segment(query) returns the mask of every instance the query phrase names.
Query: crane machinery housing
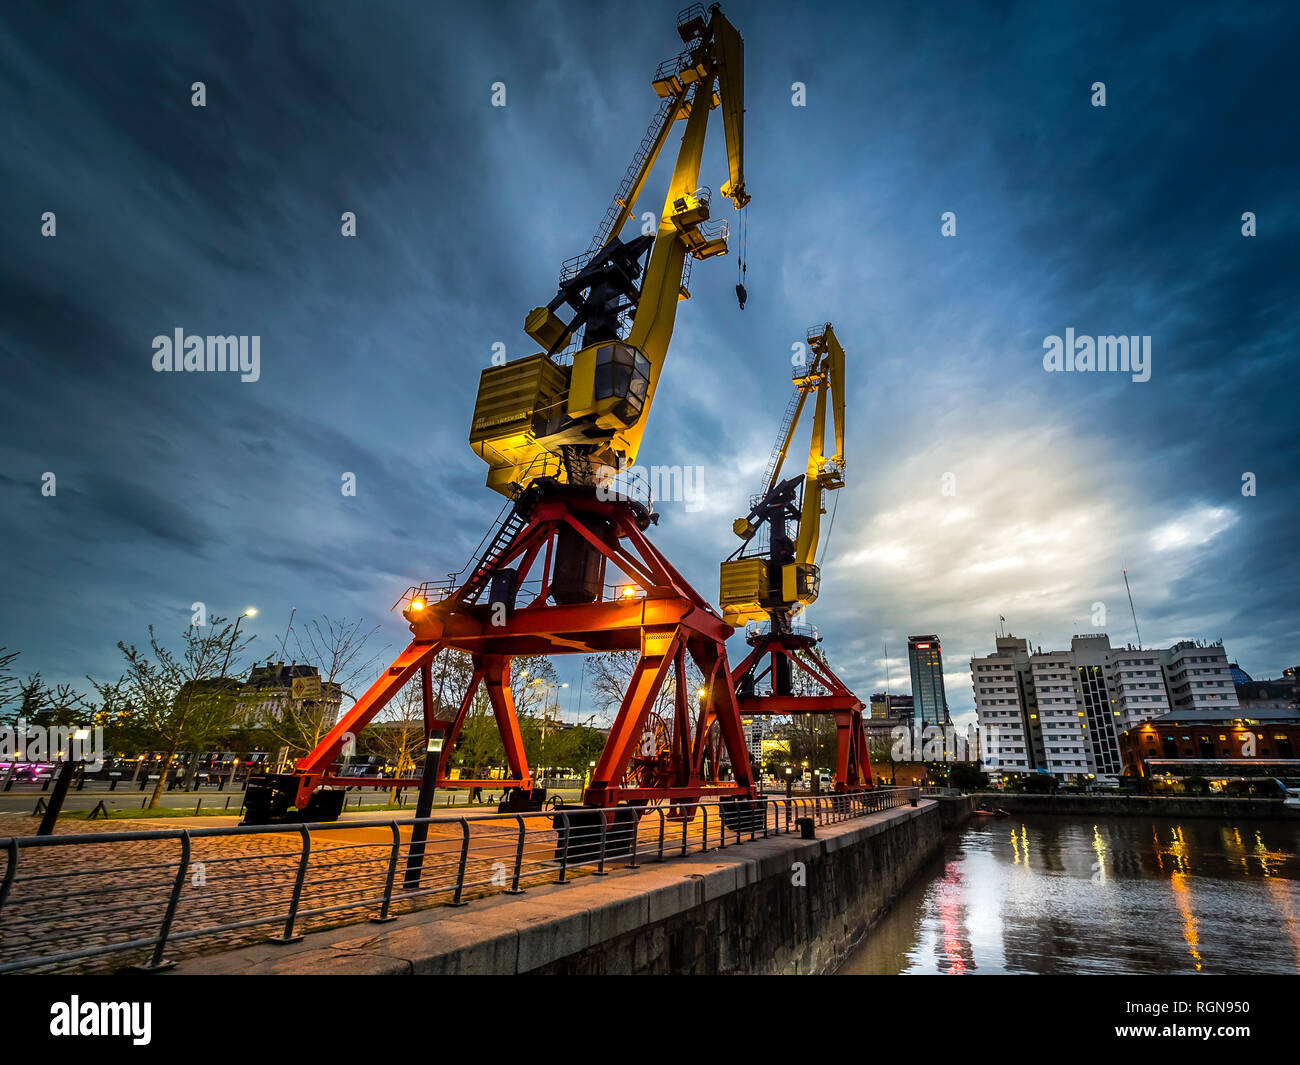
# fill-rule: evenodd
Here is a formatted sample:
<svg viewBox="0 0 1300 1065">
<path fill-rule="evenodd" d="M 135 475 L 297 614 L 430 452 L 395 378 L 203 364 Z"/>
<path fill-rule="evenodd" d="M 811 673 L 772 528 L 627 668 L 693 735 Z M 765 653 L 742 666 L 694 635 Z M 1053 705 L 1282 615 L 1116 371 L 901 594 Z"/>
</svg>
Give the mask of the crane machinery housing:
<svg viewBox="0 0 1300 1065">
<path fill-rule="evenodd" d="M 808 330 L 804 355 L 794 365 L 792 394 L 765 474 L 763 491 L 752 499 L 749 513 L 733 522 L 733 530 L 743 543 L 720 567 L 720 600 L 724 620 L 733 627 L 758 623 L 746 636 L 752 650 L 731 674 L 742 716 L 832 714 L 837 724 L 837 751 L 834 787 L 841 792 L 872 786 L 861 703 L 814 650 L 819 639 L 812 631 L 799 631 L 794 619 L 820 596 L 820 574 L 817 555 L 827 494 L 844 485 L 845 354 L 830 322 Z M 812 431 L 805 473 L 782 479 L 781 472 L 809 397 L 813 397 Z M 831 414 L 834 452 L 826 454 L 828 406 Z"/>
<path fill-rule="evenodd" d="M 407 682 L 419 681 L 431 755 L 420 780 L 383 780 L 385 786 L 421 786 L 417 815 L 427 814 L 433 787 L 507 787 L 506 810 L 537 810 L 546 798 L 527 763 L 511 691 L 511 661 L 515 656 L 636 651 L 636 666 L 584 795 L 591 820 L 567 812 L 565 828 L 626 820 L 648 801 L 688 802 L 706 796 L 726 799 L 733 816 L 746 817 L 755 788 L 724 645 L 732 629 L 644 536 L 655 517 L 646 501 L 598 489 L 599 469 L 634 464 L 671 338 L 679 301 L 688 298 L 690 263 L 727 252 L 728 225 L 710 217 L 715 198 L 698 184 L 708 118 L 721 111 L 729 175 L 719 192 L 739 210 L 749 201 L 744 178 L 743 40 L 717 5 L 689 7 L 677 16 L 684 51 L 659 65 L 651 81 L 662 103 L 587 251 L 564 264 L 555 298 L 526 314 L 525 331 L 543 350 L 482 371 L 469 442 L 488 467 L 487 485 L 508 498 L 502 516 L 461 573 L 410 588 L 399 602 L 413 641 L 291 773 L 263 775 L 248 789 L 248 822 L 337 818 L 347 779 L 334 766 L 343 748 Z M 449 756 L 479 690 L 487 693 L 509 767 L 506 780 L 447 779 Z M 679 121 L 684 131 L 655 233 L 621 238 L 651 171 Z M 472 659 L 472 680 L 450 717 L 433 701 L 431 663 L 442 650 L 464 651 Z M 699 696 L 687 695 L 687 656 L 705 677 Z M 651 710 L 666 683 L 673 689 L 672 712 L 661 717 Z M 653 759 L 641 757 L 646 735 L 658 737 Z"/>
</svg>

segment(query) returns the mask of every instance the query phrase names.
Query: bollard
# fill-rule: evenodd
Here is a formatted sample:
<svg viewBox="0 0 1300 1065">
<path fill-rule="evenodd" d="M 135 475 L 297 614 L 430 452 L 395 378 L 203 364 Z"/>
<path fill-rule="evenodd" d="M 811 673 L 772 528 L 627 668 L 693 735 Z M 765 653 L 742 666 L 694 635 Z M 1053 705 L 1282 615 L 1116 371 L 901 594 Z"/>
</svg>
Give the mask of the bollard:
<svg viewBox="0 0 1300 1065">
<path fill-rule="evenodd" d="M 811 817 L 804 817 L 802 818 L 796 818 L 795 823 L 800 830 L 801 838 L 807 840 L 815 839 L 815 820 Z"/>
</svg>

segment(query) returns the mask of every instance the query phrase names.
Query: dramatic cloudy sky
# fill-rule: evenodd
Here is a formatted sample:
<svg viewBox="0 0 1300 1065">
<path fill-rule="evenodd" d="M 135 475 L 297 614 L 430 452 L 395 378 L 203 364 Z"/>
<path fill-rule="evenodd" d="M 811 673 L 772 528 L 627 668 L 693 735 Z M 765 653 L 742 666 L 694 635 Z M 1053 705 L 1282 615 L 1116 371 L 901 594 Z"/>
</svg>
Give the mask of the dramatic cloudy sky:
<svg viewBox="0 0 1300 1065">
<path fill-rule="evenodd" d="M 647 430 L 642 461 L 704 466 L 703 509 L 665 503 L 657 541 L 707 596 L 716 595 L 716 562 L 736 544 L 728 528 L 755 489 L 787 397 L 790 347 L 811 323 L 832 320 L 849 353 L 848 477 L 825 556 L 824 596 L 811 613 L 833 662 L 862 695 L 884 686 L 886 646 L 895 690 L 906 688 L 905 635 L 940 632 L 953 712 L 970 713 L 969 655 L 989 652 L 998 623 L 1054 649 L 1086 630 L 1100 602 L 1113 640 L 1134 639 L 1120 568 L 1127 563 L 1145 643 L 1218 637 L 1251 673 L 1271 676 L 1300 659 L 1300 581 L 1295 564 L 1300 408 L 1297 387 L 1300 17 L 1291 5 L 803 4 L 729 3 L 748 50 L 749 307 L 736 309 L 734 258 L 698 264 Z M 290 615 L 374 618 L 396 654 L 406 628 L 388 608 L 409 583 L 459 568 L 501 505 L 465 441 L 478 377 L 498 341 L 525 355 L 524 312 L 552 297 L 559 261 L 585 247 L 657 103 L 647 81 L 657 61 L 677 51 L 673 5 L 318 3 L 14 3 L 0 17 L 0 323 L 4 601 L 0 645 L 21 650 L 20 668 L 65 681 L 116 673 L 116 642 L 183 630 L 196 600 L 228 616 L 255 604 L 253 658 L 271 655 Z M 153 373 L 151 339 L 175 330 L 261 336 L 261 379 Z M 1043 338 L 1065 332 L 1151 335 L 1152 379 L 1043 372 Z M 726 177 L 719 127 L 701 179 L 716 188 Z M 658 210 L 666 178 L 662 168 L 640 208 Z M 357 212 L 357 238 L 340 236 L 341 212 Z M 190 106 L 192 82 L 206 82 L 207 108 Z M 956 212 L 957 236 L 940 236 L 942 212 Z M 507 107 L 489 106 L 495 81 L 507 85 Z M 56 213 L 57 237 L 41 237 L 44 211 Z M 356 498 L 340 494 L 342 473 L 356 473 Z M 1259 235 L 1242 236 L 1242 213 L 1255 213 Z M 806 107 L 792 106 L 792 83 L 806 84 Z M 1106 83 L 1106 107 L 1090 105 L 1096 81 Z"/>
</svg>

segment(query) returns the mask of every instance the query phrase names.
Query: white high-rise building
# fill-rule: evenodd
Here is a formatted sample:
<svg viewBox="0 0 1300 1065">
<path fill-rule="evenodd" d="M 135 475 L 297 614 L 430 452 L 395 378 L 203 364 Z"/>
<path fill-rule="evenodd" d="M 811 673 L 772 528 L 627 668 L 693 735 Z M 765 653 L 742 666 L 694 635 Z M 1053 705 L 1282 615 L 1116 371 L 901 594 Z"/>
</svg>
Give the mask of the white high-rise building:
<svg viewBox="0 0 1300 1065">
<path fill-rule="evenodd" d="M 1076 634 L 1068 651 L 1031 650 L 1027 640 L 1010 636 L 997 637 L 995 654 L 971 660 L 972 681 L 981 733 L 984 769 L 992 776 L 1046 771 L 1062 782 L 1115 783 L 1122 769 L 1117 736 L 1125 730 L 1174 709 L 1209 709 L 1225 712 L 1239 707 L 1225 650 L 1221 644 L 1185 641 L 1166 649 L 1112 648 L 1106 634 Z"/>
</svg>

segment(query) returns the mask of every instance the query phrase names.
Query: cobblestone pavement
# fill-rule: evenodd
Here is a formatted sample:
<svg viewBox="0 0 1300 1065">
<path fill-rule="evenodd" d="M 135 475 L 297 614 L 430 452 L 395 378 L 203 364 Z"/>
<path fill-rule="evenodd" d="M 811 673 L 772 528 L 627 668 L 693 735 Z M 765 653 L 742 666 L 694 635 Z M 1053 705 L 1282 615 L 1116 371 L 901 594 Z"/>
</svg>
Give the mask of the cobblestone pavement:
<svg viewBox="0 0 1300 1065">
<path fill-rule="evenodd" d="M 183 845 L 180 838 L 121 840 L 121 833 L 211 829 L 213 818 L 180 820 L 59 821 L 56 836 L 92 834 L 100 839 L 75 844 L 21 848 L 12 887 L 0 913 L 0 968 L 19 964 L 24 972 L 111 972 L 150 961 L 179 872 Z M 164 958 L 174 959 L 246 945 L 283 932 L 303 854 L 302 832 L 294 825 L 281 830 L 228 836 L 192 836 L 188 870 L 181 886 Z M 294 934 L 361 920 L 381 906 L 393 853 L 394 833 L 389 824 L 359 829 L 341 821 L 340 827 L 313 831 Z M 450 902 L 459 869 L 464 831 L 459 823 L 431 824 L 419 890 L 405 896 L 402 885 L 412 824 L 396 821 L 399 844 L 392 914 Z M 513 881 L 519 838 L 519 822 L 510 820 L 469 822 L 464 898 L 504 891 Z M 556 833 L 548 816 L 525 818 L 526 836 L 518 883 L 524 887 L 556 879 Z M 666 854 L 679 853 L 684 835 L 691 850 L 699 849 L 703 826 L 701 817 L 689 824 L 666 824 Z M 38 818 L 0 812 L 0 838 L 35 834 Z M 657 853 L 659 835 L 658 818 L 650 817 L 641 846 Z M 126 947 L 101 956 L 86 956 L 85 951 L 111 946 Z M 242 927 L 217 932 L 211 929 L 231 923 Z M 0 849 L 0 871 L 8 858 Z M 718 830 L 715 816 L 709 836 Z"/>
</svg>

